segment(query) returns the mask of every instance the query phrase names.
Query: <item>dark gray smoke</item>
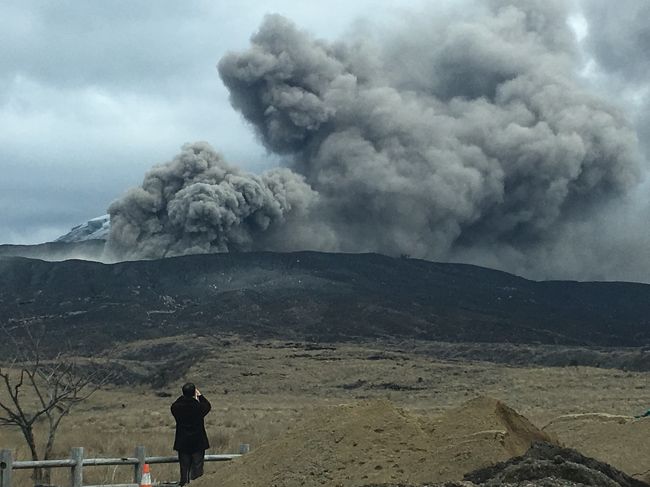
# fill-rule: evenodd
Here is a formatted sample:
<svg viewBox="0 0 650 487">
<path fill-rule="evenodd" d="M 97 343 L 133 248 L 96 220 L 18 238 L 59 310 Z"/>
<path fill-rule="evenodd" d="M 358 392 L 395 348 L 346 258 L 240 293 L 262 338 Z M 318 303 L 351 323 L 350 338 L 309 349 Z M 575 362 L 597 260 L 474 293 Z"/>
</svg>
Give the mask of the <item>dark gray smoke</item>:
<svg viewBox="0 0 650 487">
<path fill-rule="evenodd" d="M 629 110 L 633 114 L 639 134 L 647 155 L 650 156 L 650 55 L 650 21 L 650 2 L 643 0 L 622 0 L 615 2 L 604 0 L 589 0 L 582 3 L 584 14 L 590 27 L 585 42 L 588 55 L 593 56 L 608 85 L 606 89 L 615 96 L 621 93 L 631 98 Z"/>
<path fill-rule="evenodd" d="M 292 217 L 302 215 L 316 199 L 316 195 L 301 177 L 286 169 L 275 169 L 258 176 L 244 173 L 226 164 L 219 155 L 206 142 L 184 145 L 182 152 L 169 163 L 155 167 L 146 174 L 142 187 L 130 190 L 125 196 L 110 206 L 111 230 L 108 242 L 109 257 L 130 258 L 154 258 L 187 254 L 262 249 L 275 226 L 290 224 Z"/>
<path fill-rule="evenodd" d="M 432 31 L 422 24 L 388 40 L 384 49 L 357 43 L 331 45 L 315 40 L 282 17 L 269 16 L 253 39 L 250 51 L 226 56 L 219 64 L 220 74 L 231 92 L 232 102 L 254 126 L 268 149 L 292 156 L 291 164 L 323 197 L 329 218 L 345 250 L 377 250 L 444 259 L 455 246 L 472 246 L 494 241 L 523 246 L 546 239 L 565 215 L 583 215 L 599 203 L 623 193 L 636 182 L 639 173 L 634 133 L 616 111 L 578 87 L 572 73 L 573 43 L 561 6 L 546 2 L 517 2 L 517 7 L 499 2 L 487 13 L 470 22 L 438 23 Z"/>
<path fill-rule="evenodd" d="M 640 172 L 635 133 L 618 111 L 580 87 L 576 77 L 577 47 L 567 24 L 566 2 L 542 0 L 479 2 L 469 13 L 449 17 L 414 15 L 401 27 L 373 34 L 371 30 L 334 44 L 316 39 L 278 15 L 267 16 L 245 52 L 227 54 L 219 63 L 219 74 L 231 93 L 231 103 L 249 121 L 268 150 L 284 155 L 288 169 L 280 174 L 295 187 L 292 203 L 258 224 L 255 214 L 275 199 L 271 196 L 243 217 L 229 218 L 227 226 L 216 224 L 211 212 L 189 212 L 195 200 L 208 201 L 216 213 L 223 200 L 205 189 L 193 190 L 191 177 L 174 170 L 175 178 L 162 180 L 153 170 L 142 187 L 111 207 L 112 220 L 117 222 L 111 234 L 111 247 L 119 253 L 150 256 L 247 248 L 279 248 L 282 235 L 301 234 L 301 247 L 359 252 L 374 251 L 443 260 L 461 258 L 536 275 L 544 274 L 544 259 L 574 243 L 574 224 L 589 218 L 639 182 Z M 283 228 L 285 213 L 298 206 L 300 216 L 291 215 L 292 230 Z M 272 240 L 265 239 L 266 229 L 275 226 Z M 316 221 L 321 231 L 304 231 Z"/>
<path fill-rule="evenodd" d="M 636 130 L 644 156 L 645 181 L 628 194 L 624 200 L 608 207 L 595 218 L 570 228 L 574 241 L 582 244 L 580 263 L 591 270 L 591 276 L 596 268 L 603 272 L 602 277 L 637 280 L 650 282 L 650 181 L 647 177 L 650 158 L 650 47 L 650 2 L 643 0 L 624 0 L 613 2 L 606 0 L 582 0 L 579 5 L 588 27 L 582 46 L 585 60 L 589 63 L 589 76 L 587 80 L 594 89 L 624 108 Z"/>
<path fill-rule="evenodd" d="M 647 83 L 650 75 L 650 21 L 650 2 L 643 0 L 620 0 L 613 2 L 606 0 L 589 0 L 582 3 L 585 15 L 590 26 L 586 40 L 587 48 L 595 57 L 597 61 L 607 72 L 621 75 L 632 81 Z"/>
</svg>

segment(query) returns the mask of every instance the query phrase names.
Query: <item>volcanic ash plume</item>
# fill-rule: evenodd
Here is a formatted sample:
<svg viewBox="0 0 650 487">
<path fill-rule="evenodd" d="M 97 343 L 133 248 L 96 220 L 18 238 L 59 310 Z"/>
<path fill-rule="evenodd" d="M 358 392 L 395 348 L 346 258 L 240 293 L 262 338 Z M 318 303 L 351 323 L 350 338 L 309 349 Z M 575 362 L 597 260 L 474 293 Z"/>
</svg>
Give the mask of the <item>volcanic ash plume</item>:
<svg viewBox="0 0 650 487">
<path fill-rule="evenodd" d="M 281 16 L 267 16 L 245 52 L 227 54 L 219 63 L 219 74 L 231 93 L 231 103 L 250 122 L 267 148 L 285 157 L 288 170 L 259 177 L 235 175 L 235 170 L 205 168 L 199 178 L 184 166 L 198 157 L 188 148 L 168 169 L 164 166 L 149 173 L 142 187 L 111 207 L 112 222 L 111 246 L 118 251 L 149 256 L 266 247 L 265 229 L 275 227 L 275 249 L 280 235 L 302 234 L 301 247 L 349 251 L 374 251 L 439 259 L 509 248 L 503 255 L 530 251 L 557 242 L 569 222 L 588 219 L 602 205 L 619 197 L 637 183 L 640 174 L 635 133 L 617 111 L 579 87 L 574 73 L 577 60 L 575 41 L 568 27 L 564 1 L 477 2 L 471 16 L 415 16 L 400 27 L 375 35 L 371 30 L 334 44 L 315 39 Z M 240 196 L 243 188 L 255 188 L 255 204 Z M 328 236 L 303 229 L 317 221 Z M 284 228 L 287 214 L 291 215 L 292 229 Z M 242 208 L 229 201 L 246 201 Z M 508 269 L 508 262 L 491 262 Z"/>
<path fill-rule="evenodd" d="M 383 45 L 360 40 L 330 45 L 311 37 L 280 16 L 267 17 L 247 52 L 227 55 L 219 64 L 220 75 L 230 90 L 233 105 L 252 123 L 267 148 L 290 157 L 290 164 L 321 195 L 343 250 L 377 250 L 389 253 L 404 252 L 423 257 L 446 258 L 457 248 L 481 246 L 490 241 L 525 248 L 550 238 L 561 222 L 570 217 L 583 218 L 601 203 L 622 194 L 639 179 L 635 134 L 617 112 L 579 87 L 573 75 L 574 47 L 561 2 L 492 2 L 492 8 L 470 20 L 411 22 L 408 30 L 387 35 Z"/>
<path fill-rule="evenodd" d="M 260 249 L 267 247 L 274 226 L 289 225 L 292 217 L 302 214 L 316 199 L 316 195 L 300 176 L 286 169 L 275 169 L 258 176 L 244 173 L 226 164 L 219 155 L 206 142 L 184 145 L 181 153 L 168 163 L 155 167 L 146 174 L 142 187 L 130 190 L 123 198 L 110 205 L 111 231 L 108 242 L 109 256 L 123 258 L 155 258 L 186 254 Z"/>
</svg>

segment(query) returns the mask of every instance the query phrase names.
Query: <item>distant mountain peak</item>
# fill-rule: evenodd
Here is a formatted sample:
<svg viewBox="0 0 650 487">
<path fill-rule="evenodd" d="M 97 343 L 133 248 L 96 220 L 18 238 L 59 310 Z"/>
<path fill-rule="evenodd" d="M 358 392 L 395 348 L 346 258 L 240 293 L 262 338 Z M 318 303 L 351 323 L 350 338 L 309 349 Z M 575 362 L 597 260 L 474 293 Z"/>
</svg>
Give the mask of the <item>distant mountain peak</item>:
<svg viewBox="0 0 650 487">
<path fill-rule="evenodd" d="M 54 241 L 58 242 L 65 242 L 69 243 L 74 242 L 80 242 L 90 240 L 106 240 L 110 229 L 110 215 L 106 214 L 101 216 L 91 219 L 84 223 L 76 226 L 73 228 L 66 234 L 59 237 Z"/>
</svg>

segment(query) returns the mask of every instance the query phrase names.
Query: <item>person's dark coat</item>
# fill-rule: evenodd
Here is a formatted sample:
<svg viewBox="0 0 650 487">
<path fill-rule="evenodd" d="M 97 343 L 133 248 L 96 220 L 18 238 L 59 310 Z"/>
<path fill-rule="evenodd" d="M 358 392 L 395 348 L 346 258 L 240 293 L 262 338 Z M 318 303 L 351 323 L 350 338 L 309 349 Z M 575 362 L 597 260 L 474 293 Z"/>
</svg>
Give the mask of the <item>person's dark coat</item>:
<svg viewBox="0 0 650 487">
<path fill-rule="evenodd" d="M 171 405 L 171 411 L 176 421 L 176 429 L 173 449 L 180 452 L 187 453 L 192 453 L 208 449 L 209 443 L 204 424 L 204 416 L 207 415 L 211 408 L 210 402 L 202 395 L 197 398 L 181 396 Z"/>
</svg>

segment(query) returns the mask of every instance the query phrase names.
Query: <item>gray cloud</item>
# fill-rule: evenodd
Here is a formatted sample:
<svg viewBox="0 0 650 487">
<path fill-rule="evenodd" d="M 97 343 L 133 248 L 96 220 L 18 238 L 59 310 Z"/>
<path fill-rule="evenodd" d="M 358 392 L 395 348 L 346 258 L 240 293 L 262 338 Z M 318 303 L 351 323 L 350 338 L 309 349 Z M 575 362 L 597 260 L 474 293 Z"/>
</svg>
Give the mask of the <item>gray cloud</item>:
<svg viewBox="0 0 650 487">
<path fill-rule="evenodd" d="M 286 169 L 273 169 L 259 176 L 244 173 L 230 166 L 206 143 L 195 143 L 184 146 L 182 152 L 167 164 L 157 166 L 147 173 L 141 187 L 133 189 L 109 207 L 111 218 L 111 230 L 108 242 L 108 257 L 117 256 L 124 258 L 154 258 L 194 253 L 221 252 L 266 248 L 269 244 L 266 233 L 281 223 L 290 228 L 291 218 L 305 212 L 316 196 L 303 179 Z"/>
<path fill-rule="evenodd" d="M 210 59 L 213 47 L 195 41 L 195 36 L 199 31 L 205 39 L 218 40 L 217 34 L 210 34 L 211 9 L 208 3 L 196 2 L 186 4 L 165 0 L 153 4 L 142 0 L 111 0 L 104 2 L 78 2 L 71 0 L 63 0 L 54 4 L 29 0 L 10 1 L 4 7 L 0 25 L 6 38 L 13 42 L 0 47 L 0 77 L 13 77 L 17 75 L 60 89 L 83 89 L 91 86 L 113 91 L 148 92 L 165 92 L 170 96 L 182 96 L 182 81 L 199 77 L 202 71 L 210 72 L 212 66 L 201 61 Z"/>
<path fill-rule="evenodd" d="M 602 89 L 625 105 L 634 118 L 641 142 L 646 154 L 646 158 L 650 157 L 650 56 L 650 24 L 647 20 L 650 16 L 650 2 L 635 0 L 623 0 L 615 3 L 602 0 L 591 0 L 582 2 L 583 13 L 588 23 L 588 34 L 584 42 L 587 53 L 597 64 L 601 84 L 605 85 Z"/>
<path fill-rule="evenodd" d="M 335 43 L 317 40 L 282 16 L 267 16 L 245 52 L 226 54 L 219 63 L 219 74 L 230 92 L 231 103 L 253 127 L 262 143 L 271 151 L 284 156 L 293 177 L 304 177 L 302 213 L 291 218 L 291 232 L 279 218 L 267 241 L 263 227 L 247 233 L 242 248 L 276 248 L 281 235 L 301 234 L 301 239 L 284 247 L 355 251 L 375 251 L 444 260 L 460 258 L 542 277 L 547 272 L 545 258 L 571 263 L 559 272 L 587 275 L 593 258 L 578 258 L 586 236 L 597 213 L 622 198 L 640 182 L 641 172 L 635 132 L 619 111 L 581 87 L 575 72 L 579 52 L 567 23 L 566 2 L 533 0 L 516 2 L 497 1 L 475 4 L 470 14 L 408 17 L 402 26 L 368 34 L 368 30 Z M 150 251 L 148 235 L 172 241 L 175 253 L 231 249 L 221 232 L 201 234 L 196 247 L 192 235 L 149 227 L 150 218 L 136 215 L 126 233 L 117 226 L 114 233 L 124 233 L 125 250 L 147 256 L 165 255 Z M 164 200 L 152 210 L 168 219 L 176 208 Z M 225 233 L 238 236 L 238 220 Z M 210 219 L 199 216 L 188 220 L 199 225 Z M 318 223 L 319 233 L 303 230 Z M 200 194 L 218 204 L 218 198 Z"/>
<path fill-rule="evenodd" d="M 34 243 L 56 239 L 75 225 L 106 212 L 106 205 L 127 187 L 137 183 L 151 164 L 167 156 L 186 140 L 205 139 L 216 141 L 231 157 L 244 159 L 254 167 L 265 167 L 264 154 L 229 107 L 225 89 L 219 86 L 214 66 L 224 39 L 235 39 L 230 29 L 213 27 L 222 14 L 207 1 L 184 5 L 164 0 L 153 5 L 142 1 L 73 2 L 65 0 L 54 4 L 29 0 L 3 2 L 0 24 L 3 34 L 0 50 L 0 180 L 0 243 Z M 220 102 L 224 108 L 218 112 L 214 109 Z"/>
<path fill-rule="evenodd" d="M 128 187 L 137 183 L 152 164 L 166 159 L 186 141 L 208 140 L 231 160 L 243 164 L 246 169 L 259 171 L 278 164 L 255 140 L 239 115 L 231 109 L 226 88 L 219 82 L 215 64 L 225 51 L 246 44 L 249 34 L 267 11 L 284 12 L 321 36 L 337 36 L 358 14 L 388 15 L 391 9 L 375 9 L 376 1 L 332 0 L 320 3 L 285 0 L 198 1 L 181 3 L 171 0 L 105 0 L 98 2 L 19 0 L 3 0 L 0 18 L 0 165 L 0 183 L 16 190 L 5 194 L 4 203 L 11 195 L 11 206 L 0 206 L 0 243 L 35 243 L 54 239 L 74 226 L 104 212 L 109 201 Z M 31 197 L 31 186 L 39 187 L 36 193 L 42 201 L 55 201 L 37 205 Z M 390 4 L 417 3 L 425 0 L 396 0 Z M 18 213 L 9 214 L 9 208 L 18 208 Z"/>
<path fill-rule="evenodd" d="M 640 177 L 633 131 L 618 112 L 577 86 L 571 68 L 575 51 L 561 2 L 494 2 L 490 11 L 460 22 L 437 21 L 431 35 L 422 35 L 427 25 L 412 26 L 378 48 L 355 43 L 331 45 L 315 40 L 282 17 L 268 17 L 253 38 L 250 51 L 225 56 L 219 64 L 221 77 L 230 90 L 232 103 L 252 123 L 265 145 L 271 150 L 293 156 L 290 164 L 328 201 L 325 210 L 344 249 L 405 252 L 424 257 L 447 258 L 457 245 L 479 245 L 488 240 L 523 246 L 550 238 L 557 224 L 573 213 L 583 216 L 595 206 L 628 190 Z"/>
<path fill-rule="evenodd" d="M 633 81 L 647 83 L 650 72 L 650 59 L 647 54 L 650 50 L 650 25 L 647 20 L 650 16 L 650 2 L 643 0 L 622 0 L 615 2 L 604 0 L 588 0 L 581 4 L 589 25 L 588 35 L 586 39 L 586 47 L 595 57 L 598 63 L 609 73 L 615 73 L 625 77 L 628 82 Z"/>
<path fill-rule="evenodd" d="M 601 0 L 588 0 L 580 3 L 588 28 L 582 47 L 587 58 L 591 60 L 591 80 L 601 93 L 625 107 L 635 126 L 644 156 L 645 181 L 620 204 L 608 208 L 589 226 L 582 224 L 582 232 L 591 232 L 591 238 L 584 238 L 588 242 L 595 242 L 584 252 L 592 255 L 593 268 L 606 269 L 605 275 L 648 282 L 650 269 L 650 180 L 647 173 L 650 168 L 650 61 L 648 54 L 650 47 L 650 25 L 647 20 L 650 15 L 650 3 L 646 1 L 626 0 L 614 3 Z"/>
</svg>

